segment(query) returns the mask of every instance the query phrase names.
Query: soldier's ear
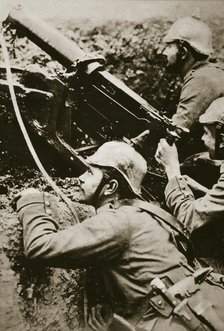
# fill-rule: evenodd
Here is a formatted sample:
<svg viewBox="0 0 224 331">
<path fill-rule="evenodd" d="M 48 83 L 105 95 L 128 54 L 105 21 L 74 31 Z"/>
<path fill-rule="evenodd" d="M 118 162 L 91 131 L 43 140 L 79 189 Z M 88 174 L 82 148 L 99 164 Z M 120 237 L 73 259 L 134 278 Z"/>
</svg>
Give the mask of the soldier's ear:
<svg viewBox="0 0 224 331">
<path fill-rule="evenodd" d="M 221 133 L 220 136 L 220 144 L 221 146 L 219 147 L 224 148 L 224 133 Z"/>
<path fill-rule="evenodd" d="M 104 194 L 105 196 L 110 195 L 116 192 L 119 186 L 119 184 L 117 180 L 116 179 L 112 179 L 105 185 Z"/>
<path fill-rule="evenodd" d="M 182 46 L 181 51 L 181 59 L 183 60 L 187 58 L 188 58 L 189 54 L 189 50 L 186 48 L 188 47 Z"/>
</svg>

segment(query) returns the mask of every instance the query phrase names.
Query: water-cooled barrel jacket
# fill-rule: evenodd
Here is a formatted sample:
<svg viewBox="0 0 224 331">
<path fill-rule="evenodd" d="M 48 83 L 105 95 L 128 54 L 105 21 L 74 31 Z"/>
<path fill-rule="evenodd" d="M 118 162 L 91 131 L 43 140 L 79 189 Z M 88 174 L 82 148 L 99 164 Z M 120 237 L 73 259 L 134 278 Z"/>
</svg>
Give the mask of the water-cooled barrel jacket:
<svg viewBox="0 0 224 331">
<path fill-rule="evenodd" d="M 125 200 L 116 210 L 110 203 L 97 210 L 97 214 L 83 221 L 64 230 L 59 230 L 57 223 L 51 215 L 51 200 L 48 194 L 39 192 L 28 196 L 24 196 L 17 202 L 17 209 L 19 217 L 23 224 L 24 248 L 26 256 L 31 259 L 44 261 L 50 266 L 76 268 L 94 266 L 99 269 L 111 302 L 116 306 L 122 305 L 123 315 L 132 318 L 138 305 L 148 292 L 150 288 L 150 282 L 156 277 L 163 277 L 171 272 L 177 275 L 175 282 L 185 275 L 180 267 L 180 263 L 186 263 L 185 257 L 175 248 L 172 234 L 154 217 L 136 206 L 130 205 L 125 205 Z"/>
<path fill-rule="evenodd" d="M 212 101 L 224 95 L 224 67 L 217 63 L 210 63 L 206 60 L 207 61 L 199 61 L 194 64 L 191 69 L 184 78 L 183 84 L 180 95 L 180 99 L 178 104 L 176 113 L 172 117 L 173 122 L 175 125 L 191 129 L 194 123 L 198 123 L 198 119 L 201 114 L 204 113 Z"/>
</svg>

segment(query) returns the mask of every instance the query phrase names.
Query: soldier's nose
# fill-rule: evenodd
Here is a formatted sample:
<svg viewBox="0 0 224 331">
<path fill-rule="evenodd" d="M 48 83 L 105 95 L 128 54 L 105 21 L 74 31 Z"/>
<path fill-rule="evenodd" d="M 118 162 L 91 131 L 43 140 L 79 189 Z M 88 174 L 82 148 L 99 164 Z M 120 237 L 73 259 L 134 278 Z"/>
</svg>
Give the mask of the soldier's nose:
<svg viewBox="0 0 224 331">
<path fill-rule="evenodd" d="M 162 51 L 161 53 L 165 56 L 167 56 L 167 47 L 165 46 Z"/>
<path fill-rule="evenodd" d="M 80 186 L 83 182 L 84 184 L 84 179 L 82 174 L 81 176 L 77 178 L 77 185 Z"/>
</svg>

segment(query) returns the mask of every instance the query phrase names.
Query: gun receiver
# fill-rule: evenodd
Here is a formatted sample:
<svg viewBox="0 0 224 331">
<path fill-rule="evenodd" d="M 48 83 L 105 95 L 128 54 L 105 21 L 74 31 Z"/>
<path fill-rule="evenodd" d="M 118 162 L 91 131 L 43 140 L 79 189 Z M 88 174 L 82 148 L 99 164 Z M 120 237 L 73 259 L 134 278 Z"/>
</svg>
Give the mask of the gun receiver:
<svg viewBox="0 0 224 331">
<path fill-rule="evenodd" d="M 86 53 L 74 42 L 69 40 L 58 31 L 23 8 L 19 7 L 12 10 L 4 24 L 14 28 L 23 36 L 26 36 L 55 60 L 62 64 L 67 70 L 66 74 L 60 76 L 60 79 L 48 75 L 33 67 L 26 69 L 22 75 L 21 81 L 25 98 L 25 107 L 24 116 L 34 130 L 46 140 L 77 167 L 83 164 L 83 155 L 105 141 L 113 139 L 130 139 L 146 130 L 150 131 L 156 127 L 161 131 L 161 135 L 171 137 L 171 142 L 179 137 L 176 133 L 176 128 L 172 123 L 170 119 L 162 115 L 140 96 L 104 69 L 102 57 Z M 80 134 L 86 142 L 77 147 Z M 39 97 L 42 101 L 41 105 L 44 110 L 40 110 L 40 104 L 36 102 Z M 39 86 L 39 95 L 35 85 Z M 178 128 L 184 133 L 184 129 Z"/>
</svg>

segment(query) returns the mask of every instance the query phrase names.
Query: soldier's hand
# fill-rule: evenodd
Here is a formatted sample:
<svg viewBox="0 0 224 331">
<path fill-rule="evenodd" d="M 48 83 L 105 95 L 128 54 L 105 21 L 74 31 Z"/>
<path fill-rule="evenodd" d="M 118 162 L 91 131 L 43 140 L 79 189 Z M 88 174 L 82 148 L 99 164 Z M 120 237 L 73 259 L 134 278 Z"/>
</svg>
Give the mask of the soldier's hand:
<svg viewBox="0 0 224 331">
<path fill-rule="evenodd" d="M 26 196 L 28 196 L 35 193 L 39 193 L 40 191 L 34 188 L 27 188 L 22 191 L 17 193 L 18 194 L 15 194 L 11 203 L 11 207 L 12 205 L 13 209 L 16 209 L 16 205 L 18 200 L 23 197 Z"/>
<path fill-rule="evenodd" d="M 158 163 L 164 166 L 165 169 L 168 165 L 169 165 L 175 162 L 179 162 L 178 160 L 178 156 L 177 149 L 175 144 L 171 145 L 168 144 L 166 140 L 167 139 L 160 139 L 155 156 L 156 159 Z"/>
<path fill-rule="evenodd" d="M 186 182 L 189 187 L 197 197 L 200 197 L 204 195 L 208 192 L 208 188 L 202 185 L 187 175 L 185 175 L 183 176 Z"/>
<path fill-rule="evenodd" d="M 21 198 L 22 197 L 37 193 L 41 192 L 40 191 L 34 188 L 29 188 L 25 189 L 15 195 L 15 198 L 17 198 L 17 200 Z"/>
<path fill-rule="evenodd" d="M 155 156 L 157 162 L 163 166 L 167 174 L 169 180 L 172 177 L 180 175 L 180 166 L 178 158 L 178 153 L 175 144 L 171 145 L 169 145 L 165 139 L 161 139 L 158 145 L 157 150 Z"/>
</svg>

